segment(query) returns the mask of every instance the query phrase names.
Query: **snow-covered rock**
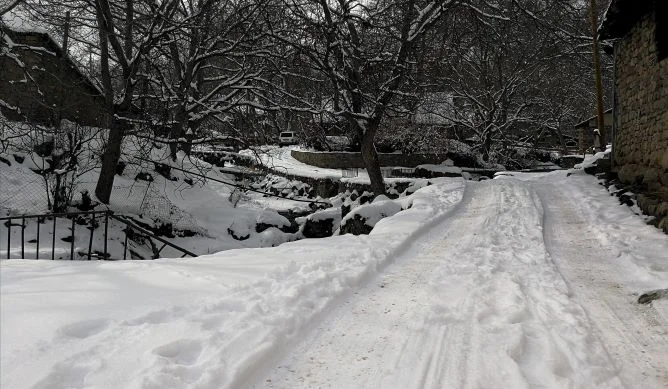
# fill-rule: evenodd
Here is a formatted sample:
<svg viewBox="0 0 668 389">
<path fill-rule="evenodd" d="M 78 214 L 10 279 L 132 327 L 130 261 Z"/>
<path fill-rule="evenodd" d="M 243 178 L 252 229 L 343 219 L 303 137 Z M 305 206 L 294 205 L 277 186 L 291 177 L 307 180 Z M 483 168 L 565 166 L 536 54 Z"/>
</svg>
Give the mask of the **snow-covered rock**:
<svg viewBox="0 0 668 389">
<path fill-rule="evenodd" d="M 329 208 L 317 212 L 303 219 L 303 224 L 302 233 L 305 238 L 320 238 L 332 236 L 333 232 L 337 229 L 341 221 L 341 208 Z"/>
<path fill-rule="evenodd" d="M 340 234 L 342 235 L 350 233 L 355 235 L 366 234 L 370 233 L 374 226 L 383 218 L 394 215 L 402 210 L 402 206 L 398 201 L 390 200 L 385 197 L 371 203 L 360 206 L 354 209 L 345 216 L 341 221 Z"/>
</svg>

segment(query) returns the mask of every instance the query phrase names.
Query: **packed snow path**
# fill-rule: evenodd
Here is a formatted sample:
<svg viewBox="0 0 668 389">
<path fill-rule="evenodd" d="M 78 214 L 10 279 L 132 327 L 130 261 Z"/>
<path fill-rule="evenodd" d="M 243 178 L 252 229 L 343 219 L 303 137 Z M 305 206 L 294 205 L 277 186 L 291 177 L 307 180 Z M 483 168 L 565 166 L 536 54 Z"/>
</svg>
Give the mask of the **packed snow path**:
<svg viewBox="0 0 668 389">
<path fill-rule="evenodd" d="M 668 312 L 666 301 L 656 301 L 665 309 L 657 313 L 654 305 L 636 304 L 638 293 L 645 292 L 640 285 L 645 277 L 659 268 L 650 264 L 646 269 L 637 257 L 643 257 L 643 251 L 662 247 L 659 243 L 654 247 L 635 231 L 622 224 L 604 223 L 601 219 L 608 211 L 595 208 L 595 204 L 586 201 L 588 194 L 574 191 L 570 186 L 547 183 L 536 187 L 545 207 L 545 240 L 548 251 L 569 284 L 573 299 L 585 308 L 596 329 L 595 335 L 603 340 L 609 353 L 620 369 L 620 374 L 632 388 L 668 387 L 668 317 L 663 316 Z M 668 252 L 663 244 L 663 268 L 668 264 Z M 665 277 L 663 287 L 668 287 Z M 573 201 L 579 198 L 585 201 Z"/>
<path fill-rule="evenodd" d="M 469 185 L 458 210 L 429 236 L 367 287 L 356 292 L 344 303 L 324 318 L 294 350 L 290 350 L 254 387 L 261 388 L 668 388 L 668 338 L 665 318 L 658 317 L 652 306 L 639 306 L 634 303 L 636 297 L 622 284 L 633 276 L 610 261 L 613 250 L 601 248 L 601 231 L 593 224 L 599 221 L 577 198 L 585 193 L 564 193 L 562 187 L 542 181 L 537 185 L 505 179 Z M 549 204 L 544 213 L 542 204 Z"/>
<path fill-rule="evenodd" d="M 446 178 L 411 195 L 412 207 L 378 223 L 369 236 L 341 236 L 288 243 L 275 248 L 234 250 L 190 260 L 104 262 L 8 260 L 0 262 L 0 387 L 13 389 L 110 388 L 146 389 L 391 388 L 513 389 L 532 388 L 668 388 L 668 300 L 658 300 L 649 305 L 636 304 L 639 293 L 668 286 L 668 238 L 618 202 L 590 176 L 557 172 L 545 175 L 525 174 L 478 183 Z"/>
</svg>

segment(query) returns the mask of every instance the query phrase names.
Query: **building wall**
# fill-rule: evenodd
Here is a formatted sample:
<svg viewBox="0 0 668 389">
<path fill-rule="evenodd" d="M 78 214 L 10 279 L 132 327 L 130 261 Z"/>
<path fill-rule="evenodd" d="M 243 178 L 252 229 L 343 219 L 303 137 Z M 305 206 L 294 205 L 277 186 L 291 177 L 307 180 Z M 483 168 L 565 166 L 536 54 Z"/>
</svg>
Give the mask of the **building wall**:
<svg viewBox="0 0 668 389">
<path fill-rule="evenodd" d="M 11 52 L 12 56 L 0 56 L 0 98 L 9 106 L 19 108 L 14 110 L 2 107 L 3 114 L 12 120 L 26 120 L 46 124 L 55 124 L 61 119 L 68 119 L 83 125 L 96 126 L 100 127 L 104 125 L 104 99 L 97 90 L 78 71 L 71 62 L 61 57 L 41 34 L 23 35 L 12 37 L 14 43 L 38 48 L 36 49 L 15 47 Z"/>
<path fill-rule="evenodd" d="M 310 152 L 306 151 L 292 150 L 290 155 L 299 161 L 310 165 L 325 168 L 339 169 L 352 168 L 363 168 L 364 164 L 360 153 L 356 152 Z M 414 167 L 424 164 L 438 164 L 444 161 L 447 157 L 446 155 L 424 154 L 411 154 L 407 155 L 401 154 L 391 154 L 379 153 L 379 161 L 381 166 L 389 166 Z"/>
<path fill-rule="evenodd" d="M 642 18 L 626 36 L 615 45 L 616 67 L 615 73 L 618 117 L 613 149 L 614 165 L 622 181 L 628 184 L 636 184 L 646 186 L 646 195 L 639 199 L 639 203 L 647 212 L 656 216 L 664 229 L 668 232 L 668 58 L 658 62 L 655 41 L 655 17 L 652 12 Z"/>
</svg>

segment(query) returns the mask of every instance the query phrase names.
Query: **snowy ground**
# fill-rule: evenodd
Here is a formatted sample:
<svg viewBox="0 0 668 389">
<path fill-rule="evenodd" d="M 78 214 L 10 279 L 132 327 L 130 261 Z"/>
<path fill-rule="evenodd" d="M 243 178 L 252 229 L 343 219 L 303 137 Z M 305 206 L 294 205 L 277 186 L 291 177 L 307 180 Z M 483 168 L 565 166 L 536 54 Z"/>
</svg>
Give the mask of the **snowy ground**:
<svg viewBox="0 0 668 389">
<path fill-rule="evenodd" d="M 167 149 L 138 150 L 142 147 L 131 136 L 125 142 L 123 160 L 130 162 L 121 175 L 115 177 L 109 208 L 118 214 L 129 215 L 150 225 L 171 223 L 177 235 L 183 230 L 198 233 L 191 237 L 176 237 L 172 242 L 197 254 L 208 254 L 230 249 L 252 247 L 268 247 L 299 238 L 293 234 L 285 233 L 274 227 L 257 233 L 254 226 L 260 221 L 283 219 L 277 212 L 290 210 L 298 212 L 309 209 L 309 203 L 271 197 L 252 192 L 240 194 L 240 201 L 234 205 L 231 200 L 234 187 L 210 180 L 205 183 L 199 177 L 172 169 L 170 180 L 155 172 L 153 163 L 136 160 L 133 156 L 149 157 L 187 171 L 206 174 L 210 178 L 235 184 L 234 176 L 224 173 L 207 163 L 180 153 L 175 163 L 165 156 Z M 23 144 L 0 153 L 0 216 L 48 213 L 45 178 L 34 171 L 49 168 L 48 160 L 32 152 L 30 147 Z M 50 221 L 40 226 L 40 258 L 50 258 L 54 242 L 56 258 L 69 258 L 70 243 L 62 240 L 72 236 L 70 220 L 60 218 L 54 227 Z M 86 165 L 97 157 L 97 146 L 91 141 L 80 157 L 82 164 L 73 192 L 75 203 L 81 197 L 80 192 L 94 193 L 99 169 L 85 170 Z M 109 249 L 114 258 L 122 258 L 125 226 L 112 220 L 109 227 Z M 89 234 L 85 227 L 78 227 L 75 236 L 75 252 L 88 253 Z M 15 259 L 21 256 L 19 219 L 16 219 L 12 232 L 10 256 Z M 37 241 L 37 219 L 27 219 L 24 242 Z M 7 258 L 7 228 L 3 224 L 0 228 L 0 258 Z M 146 244 L 130 243 L 130 249 L 147 258 L 151 258 L 151 248 Z M 24 124 L 7 122 L 3 130 L 23 133 L 30 130 Z M 98 228 L 93 239 L 93 250 L 103 251 L 103 235 Z M 36 258 L 36 244 L 26 244 L 24 258 Z M 168 256 L 181 256 L 178 251 L 168 248 L 162 254 Z M 239 236 L 249 236 L 244 240 L 236 240 L 228 233 L 233 229 Z M 136 179 L 140 173 L 152 174 L 150 181 Z M 187 183 L 187 179 L 193 180 L 192 185 Z"/>
<path fill-rule="evenodd" d="M 291 156 L 291 151 L 294 147 L 286 147 L 266 146 L 252 154 L 249 149 L 241 152 L 244 154 L 254 156 L 264 165 L 281 172 L 305 177 L 324 178 L 333 178 L 338 179 L 342 177 L 342 169 L 336 169 L 320 168 L 305 164 L 295 159 Z M 365 171 L 363 173 L 368 178 Z"/>
<path fill-rule="evenodd" d="M 640 292 L 668 286 L 668 238 L 609 195 L 591 176 L 556 172 L 548 174 L 517 174 L 477 183 L 447 178 L 414 194 L 413 207 L 381 221 L 369 236 L 345 236 L 288 243 L 275 248 L 234 250 L 190 260 L 167 259 L 147 262 L 81 263 L 16 260 L 0 262 L 1 388 L 361 388 L 668 388 L 668 300 L 658 300 L 643 306 L 634 303 Z"/>
<path fill-rule="evenodd" d="M 306 164 L 299 161 L 292 157 L 291 150 L 296 147 L 287 147 L 265 146 L 254 154 L 249 150 L 242 151 L 243 154 L 255 156 L 262 164 L 279 172 L 304 177 L 339 179 L 344 182 L 368 184 L 370 180 L 365 168 L 349 169 L 358 176 L 352 177 L 344 177 L 344 169 L 338 169 L 322 168 Z M 386 178 L 384 182 L 389 183 L 395 181 L 406 181 L 406 178 Z M 449 167 L 442 169 L 446 169 L 450 172 L 456 172 L 461 173 L 461 169 L 457 168 Z"/>
</svg>

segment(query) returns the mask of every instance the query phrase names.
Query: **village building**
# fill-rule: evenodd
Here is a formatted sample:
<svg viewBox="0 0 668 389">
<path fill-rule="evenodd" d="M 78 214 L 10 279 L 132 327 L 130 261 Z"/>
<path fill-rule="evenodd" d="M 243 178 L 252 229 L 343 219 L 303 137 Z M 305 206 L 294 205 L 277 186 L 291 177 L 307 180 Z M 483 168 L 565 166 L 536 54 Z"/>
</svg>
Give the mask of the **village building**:
<svg viewBox="0 0 668 389">
<path fill-rule="evenodd" d="M 612 0 L 599 32 L 601 40 L 613 41 L 615 73 L 613 120 L 613 138 L 612 167 L 623 183 L 636 186 L 645 192 L 638 199 L 639 206 L 649 214 L 655 216 L 657 225 L 668 232 L 668 1 L 636 0 Z"/>
<path fill-rule="evenodd" d="M 601 133 L 597 133 L 598 127 L 598 116 L 592 116 L 574 125 L 578 139 L 578 145 L 581 153 L 595 146 L 596 146 L 596 135 Z M 606 137 L 606 144 L 611 142 L 613 129 L 612 127 L 613 121 L 613 111 L 612 108 L 604 111 L 604 133 Z"/>
<path fill-rule="evenodd" d="M 84 74 L 73 60 L 69 58 L 61 47 L 48 33 L 14 28 L 0 21 L 0 110 L 5 117 L 11 120 L 23 120 L 46 125 L 56 125 L 64 118 L 82 125 L 102 127 L 106 124 L 103 94 L 95 82 Z"/>
</svg>

